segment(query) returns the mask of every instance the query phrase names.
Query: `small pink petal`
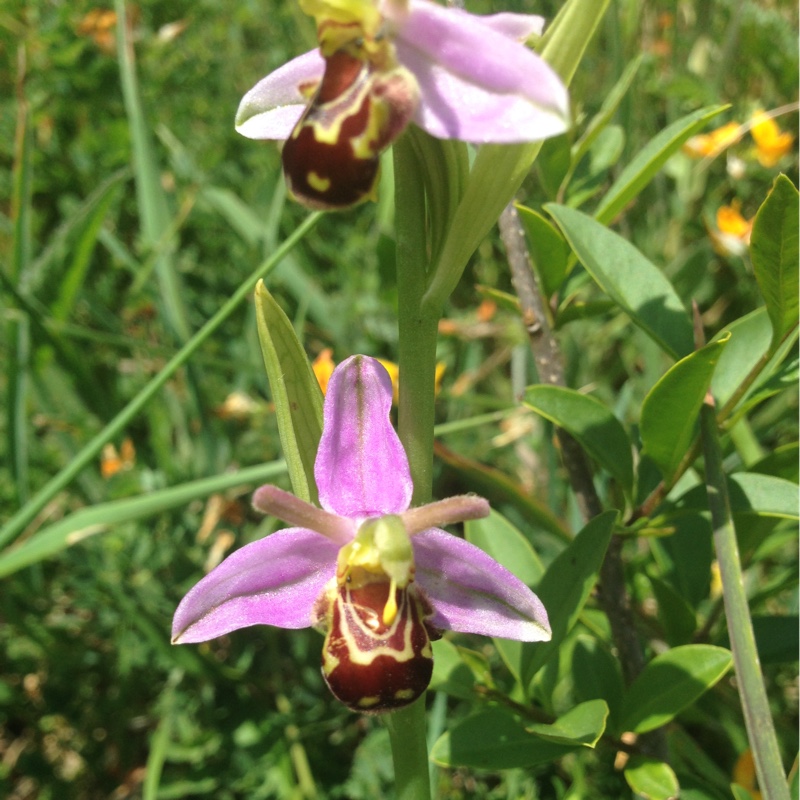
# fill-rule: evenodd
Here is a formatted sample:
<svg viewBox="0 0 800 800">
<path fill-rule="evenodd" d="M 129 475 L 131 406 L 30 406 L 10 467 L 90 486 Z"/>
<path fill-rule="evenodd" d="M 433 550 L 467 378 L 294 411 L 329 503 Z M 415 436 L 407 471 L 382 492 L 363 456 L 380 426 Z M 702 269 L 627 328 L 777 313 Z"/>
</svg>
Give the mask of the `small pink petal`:
<svg viewBox="0 0 800 800">
<path fill-rule="evenodd" d="M 172 643 L 188 643 L 206 641 L 237 629 L 253 625 L 270 625 L 293 629 L 307 627 L 315 623 L 313 616 L 314 605 L 328 582 L 334 577 L 339 547 L 321 535 L 305 529 L 291 528 L 279 531 L 243 547 L 232 554 L 194 586 L 183 598 L 174 615 L 172 633 Z"/>
<path fill-rule="evenodd" d="M 506 32 L 520 32 L 524 25 L 506 18 L 487 23 L 481 18 L 456 9 L 447 9 L 425 0 L 410 0 L 408 13 L 397 18 L 395 43 L 399 60 L 414 73 L 420 88 L 420 102 L 414 122 L 438 138 L 455 138 L 478 143 L 506 143 L 538 140 L 563 132 L 568 127 L 569 113 L 567 90 L 555 72 L 538 56 L 521 44 L 511 41 Z"/>
<path fill-rule="evenodd" d="M 551 635 L 547 613 L 539 599 L 526 585 L 479 548 L 442 530 L 434 528 L 412 537 L 416 567 L 416 581 L 434 608 L 433 625 L 439 628 L 523 641 L 548 641 Z"/>
<path fill-rule="evenodd" d="M 364 356 L 351 356 L 335 369 L 329 382 L 324 405 L 323 431 L 315 465 L 315 475 L 321 507 L 342 516 L 360 519 L 388 514 L 399 514 L 409 507 L 413 489 L 407 457 L 390 420 L 392 389 L 390 378 L 384 367 L 377 360 Z"/>
<path fill-rule="evenodd" d="M 308 97 L 300 91 L 300 86 L 317 84 L 323 76 L 325 63 L 318 50 L 313 50 L 296 58 L 269 74 L 248 91 L 242 99 L 236 114 L 235 125 L 237 132 L 251 139 L 287 139 L 308 104 Z"/>
<path fill-rule="evenodd" d="M 524 42 L 534 35 L 539 36 L 543 33 L 545 20 L 542 16 L 504 12 L 491 15 L 481 16 L 480 21 L 502 35 L 520 42 Z"/>
</svg>

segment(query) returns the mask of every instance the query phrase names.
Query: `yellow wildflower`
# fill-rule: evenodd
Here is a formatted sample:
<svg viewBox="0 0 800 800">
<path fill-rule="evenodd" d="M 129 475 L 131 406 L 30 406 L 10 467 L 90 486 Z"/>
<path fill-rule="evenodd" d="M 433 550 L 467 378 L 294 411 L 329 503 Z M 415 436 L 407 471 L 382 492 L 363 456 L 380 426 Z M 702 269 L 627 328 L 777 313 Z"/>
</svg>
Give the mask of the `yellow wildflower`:
<svg viewBox="0 0 800 800">
<path fill-rule="evenodd" d="M 763 167 L 772 167 L 791 149 L 795 138 L 789 133 L 781 130 L 773 118 L 760 109 L 753 115 L 751 133 L 756 145 L 757 158 Z"/>
<path fill-rule="evenodd" d="M 119 452 L 113 443 L 108 443 L 104 445 L 101 456 L 100 470 L 103 478 L 107 480 L 122 471 L 127 471 L 133 468 L 135 464 L 135 448 L 130 438 L 125 438 L 122 443 Z"/>
<path fill-rule="evenodd" d="M 322 391 L 323 395 L 326 394 L 329 380 L 335 367 L 335 364 L 332 358 L 332 348 L 326 348 L 321 351 L 312 364 L 312 369 L 316 377 Z"/>
<path fill-rule="evenodd" d="M 739 757 L 733 769 L 733 781 L 740 786 L 746 789 L 754 800 L 762 800 L 762 794 L 757 789 L 756 774 L 753 754 L 751 750 L 747 748 Z"/>
<path fill-rule="evenodd" d="M 312 364 L 312 368 L 324 394 L 326 393 L 329 379 L 335 367 L 335 363 L 332 358 L 332 349 L 326 348 L 320 353 Z M 392 385 L 393 403 L 397 404 L 399 400 L 399 366 L 394 362 L 384 359 L 377 359 L 386 370 L 389 375 Z M 438 362 L 435 369 L 435 394 L 438 395 L 441 389 L 441 380 L 446 368 L 444 363 Z"/>
<path fill-rule="evenodd" d="M 715 249 L 720 255 L 743 255 L 747 250 L 749 246 L 753 220 L 747 220 L 741 215 L 739 202 L 734 200 L 731 206 L 721 206 L 716 212 L 716 228 L 708 231 Z"/>
<path fill-rule="evenodd" d="M 692 137 L 683 145 L 683 152 L 693 158 L 714 158 L 726 149 L 740 140 L 743 132 L 742 127 L 736 122 L 731 122 L 707 134 L 703 134 Z"/>
<path fill-rule="evenodd" d="M 109 10 L 96 8 L 89 11 L 79 23 L 77 31 L 79 35 L 92 38 L 101 50 L 107 53 L 112 53 L 115 48 L 115 29 L 117 22 L 116 12 Z"/>
</svg>

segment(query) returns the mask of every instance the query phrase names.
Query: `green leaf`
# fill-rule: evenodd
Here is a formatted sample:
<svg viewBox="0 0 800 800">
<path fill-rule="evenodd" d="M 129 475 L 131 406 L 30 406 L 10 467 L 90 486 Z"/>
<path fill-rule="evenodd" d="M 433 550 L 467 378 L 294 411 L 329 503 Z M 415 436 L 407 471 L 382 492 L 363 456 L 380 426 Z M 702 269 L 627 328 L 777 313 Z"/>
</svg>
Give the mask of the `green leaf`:
<svg viewBox="0 0 800 800">
<path fill-rule="evenodd" d="M 798 649 L 800 645 L 799 623 L 800 619 L 797 615 L 775 616 L 753 616 L 752 622 L 759 658 L 762 664 L 794 663 L 798 661 Z M 730 638 L 726 627 L 718 642 L 722 647 L 730 647 Z"/>
<path fill-rule="evenodd" d="M 542 187 L 549 198 L 555 198 L 562 183 L 570 168 L 571 160 L 571 150 L 570 141 L 565 133 L 545 140 L 536 163 L 537 176 Z"/>
<path fill-rule="evenodd" d="M 601 699 L 605 701 L 609 709 L 608 725 L 613 728 L 621 710 L 624 688 L 619 662 L 612 654 L 605 643 L 594 637 L 578 635 L 572 653 L 571 669 L 573 684 L 573 694 L 576 701 L 583 702 L 590 700 Z"/>
<path fill-rule="evenodd" d="M 744 514 L 798 520 L 798 506 L 797 502 L 798 488 L 796 483 L 775 476 L 743 472 L 727 476 L 727 481 L 731 511 L 735 514 Z M 708 502 L 705 486 L 695 486 L 678 500 L 677 506 L 682 509 L 708 509 Z"/>
<path fill-rule="evenodd" d="M 629 786 L 638 796 L 651 800 L 675 800 L 678 796 L 680 788 L 677 777 L 671 767 L 667 764 L 654 758 L 636 755 L 631 758 L 625 768 L 624 775 Z"/>
<path fill-rule="evenodd" d="M 645 399 L 641 410 L 640 431 L 644 453 L 657 464 L 668 481 L 672 478 L 691 444 L 697 429 L 699 412 L 709 387 L 719 357 L 728 339 L 724 338 L 709 344 L 673 365 L 651 390 Z"/>
<path fill-rule="evenodd" d="M 608 171 L 618 162 L 623 153 L 625 144 L 625 133 L 623 127 L 616 125 L 610 125 L 601 131 L 592 145 L 586 158 L 576 165 L 574 175 L 565 178 L 569 185 L 565 204 L 573 208 L 579 208 L 606 187 Z"/>
<path fill-rule="evenodd" d="M 736 783 L 731 783 L 731 792 L 735 800 L 755 800 L 755 795 L 747 789 Z"/>
<path fill-rule="evenodd" d="M 762 292 L 773 328 L 771 349 L 775 350 L 780 342 L 798 323 L 798 273 L 800 257 L 798 246 L 799 210 L 798 191 L 785 175 L 779 175 L 775 180 L 771 191 L 757 213 L 753 225 L 751 240 L 751 255 L 755 277 Z"/>
<path fill-rule="evenodd" d="M 732 666 L 732 656 L 730 651 L 719 647 L 696 644 L 674 648 L 658 656 L 646 666 L 630 687 L 624 701 L 621 730 L 643 733 L 664 725 L 718 682 Z"/>
<path fill-rule="evenodd" d="M 531 766 L 552 761 L 576 749 L 576 747 L 550 741 L 529 732 L 521 721 L 510 712 L 500 708 L 491 708 L 479 712 L 461 721 L 439 738 L 431 750 L 430 757 L 437 764 L 448 767 L 459 766 L 492 770 L 500 770 Z"/>
<path fill-rule="evenodd" d="M 650 542 L 650 546 L 659 565 L 661 573 L 681 595 L 695 608 L 708 597 L 710 586 L 711 565 L 714 557 L 712 531 L 708 518 L 701 513 L 693 512 L 684 512 L 666 517 L 665 524 L 673 530 L 672 535 Z"/>
<path fill-rule="evenodd" d="M 772 334 L 772 330 L 766 309 L 762 307 L 738 319 L 732 323 L 713 340 L 720 339 L 729 334 L 729 341 L 721 354 L 712 379 L 711 390 L 719 407 L 723 406 L 732 396 L 769 348 Z"/>
<path fill-rule="evenodd" d="M 544 207 L 555 219 L 573 250 L 586 269 L 603 291 L 646 333 L 666 352 L 674 358 L 679 358 L 693 351 L 693 331 L 691 322 L 681 300 L 663 273 L 629 242 L 589 216 L 577 210 L 554 204 L 548 204 Z"/>
<path fill-rule="evenodd" d="M 763 516 L 771 516 L 795 520 L 799 519 L 797 502 L 798 488 L 794 482 L 773 476 L 754 473 L 736 473 L 728 477 L 731 509 L 734 513 L 756 513 Z"/>
<path fill-rule="evenodd" d="M 674 122 L 654 137 L 629 163 L 603 198 L 594 215 L 598 222 L 607 223 L 613 220 L 642 190 L 662 167 L 671 155 L 678 151 L 682 144 L 698 131 L 710 120 L 728 107 L 720 105 L 698 110 Z"/>
<path fill-rule="evenodd" d="M 797 483 L 800 479 L 800 444 L 796 441 L 777 447 L 756 463 L 750 466 L 750 472 L 770 475 L 788 480 Z"/>
<path fill-rule="evenodd" d="M 765 401 L 787 389 L 794 390 L 798 382 L 798 372 L 797 329 L 780 344 L 775 352 L 760 371 L 757 378 L 745 394 L 743 399 L 736 408 L 735 414 L 731 415 L 730 419 L 735 420 L 740 416 L 748 413 Z"/>
<path fill-rule="evenodd" d="M 316 502 L 317 494 L 313 469 L 322 429 L 322 392 L 301 344 L 288 318 L 260 280 L 255 289 L 256 315 L 259 338 L 275 407 L 282 447 L 294 493 L 308 502 Z"/>
<path fill-rule="evenodd" d="M 599 400 L 571 389 L 555 386 L 537 385 L 528 388 L 525 393 L 524 404 L 541 415 L 567 431 L 579 442 L 589 455 L 619 481 L 625 491 L 631 493 L 633 485 L 633 464 L 630 441 L 623 426 L 606 406 Z"/>
<path fill-rule="evenodd" d="M 475 697 L 473 689 L 475 682 L 475 676 L 463 659 L 459 648 L 446 639 L 441 639 L 432 643 L 434 662 L 434 667 L 430 685 L 430 689 L 436 691 L 442 691 L 454 697 L 469 700 Z"/>
<path fill-rule="evenodd" d="M 481 519 L 467 521 L 464 525 L 465 538 L 474 545 L 478 546 L 529 586 L 535 585 L 541 578 L 544 573 L 544 568 L 538 556 L 522 533 L 497 511 L 492 510 L 489 516 Z"/>
<path fill-rule="evenodd" d="M 560 232 L 550 222 L 535 210 L 519 205 L 518 208 L 520 220 L 525 230 L 530 254 L 538 275 L 542 282 L 545 294 L 549 297 L 557 290 L 565 277 L 569 252 L 567 244 Z"/>
<path fill-rule="evenodd" d="M 663 628 L 666 640 L 671 646 L 675 646 L 689 643 L 697 625 L 696 614 L 686 599 L 679 594 L 670 584 L 653 576 L 648 576 L 650 580 L 658 607 L 658 619 Z"/>
<path fill-rule="evenodd" d="M 556 650 L 576 621 L 597 580 L 597 576 L 608 546 L 617 516 L 617 511 L 607 511 L 590 521 L 549 567 L 537 589 L 537 593 L 547 610 L 552 631 L 552 638 L 549 642 L 529 643 L 522 646 L 522 666 L 520 672 L 526 686 L 533 676 Z"/>
<path fill-rule="evenodd" d="M 579 704 L 561 716 L 552 725 L 535 723 L 526 727 L 528 731 L 550 741 L 563 744 L 579 744 L 593 749 L 604 732 L 609 711 L 606 701 L 600 699 L 595 699 Z"/>
</svg>

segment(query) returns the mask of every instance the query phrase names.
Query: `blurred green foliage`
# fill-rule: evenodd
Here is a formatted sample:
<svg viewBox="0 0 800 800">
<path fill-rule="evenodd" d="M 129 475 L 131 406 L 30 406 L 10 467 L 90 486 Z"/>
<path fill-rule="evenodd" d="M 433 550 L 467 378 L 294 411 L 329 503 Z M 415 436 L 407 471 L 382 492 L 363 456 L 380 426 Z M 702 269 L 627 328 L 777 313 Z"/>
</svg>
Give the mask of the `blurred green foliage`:
<svg viewBox="0 0 800 800">
<path fill-rule="evenodd" d="M 156 259 L 168 252 L 190 329 L 196 331 L 268 253 L 306 216 L 285 198 L 277 146 L 242 139 L 232 128 L 238 99 L 257 79 L 313 44 L 313 27 L 293 2 L 141 2 L 131 10 L 139 85 L 169 216 L 164 237 L 153 247 L 144 242 L 113 26 L 87 28 L 92 4 L 10 1 L 0 12 L 0 249 L 5 279 L 0 385 L 4 398 L 0 500 L 4 519 L 48 480 L 160 370 L 179 345 L 154 273 Z M 385 731 L 374 719 L 351 715 L 329 698 L 319 672 L 319 634 L 252 628 L 198 647 L 171 648 L 168 627 L 177 601 L 215 559 L 271 530 L 249 507 L 250 485 L 146 519 L 115 526 L 51 559 L 4 578 L 0 596 L 0 795 L 11 798 L 370 798 L 390 796 L 391 770 Z M 547 143 L 521 199 L 540 213 L 545 202 L 593 205 L 640 149 L 669 124 L 704 105 L 732 104 L 717 120 L 747 122 L 756 108 L 775 109 L 797 99 L 797 8 L 792 2 L 617 0 L 572 87 L 576 133 Z M 235 313 L 125 432 L 135 450 L 114 474 L 111 451 L 40 513 L 22 538 L 78 509 L 281 458 L 252 305 Z M 676 153 L 613 226 L 668 276 L 683 302 L 697 301 L 706 330 L 716 332 L 762 305 L 748 254 L 719 250 L 710 237 L 718 207 L 737 201 L 748 220 L 756 213 L 779 169 L 797 185 L 796 148 L 771 168 L 760 164 L 747 134 L 724 154 L 702 162 Z M 270 289 L 285 308 L 311 356 L 331 346 L 338 361 L 354 352 L 396 356 L 391 193 L 383 190 L 379 204 L 327 217 L 270 277 Z M 512 409 L 535 373 L 516 313 L 501 304 L 494 316 L 479 317 L 475 309 L 489 290 L 511 291 L 507 265 L 496 238 L 483 243 L 447 309 L 439 350 L 447 369 L 438 406 L 440 422 L 459 422 L 488 411 Z M 512 521 L 549 566 L 564 543 L 515 498 L 526 492 L 565 527 L 582 527 L 552 441 L 552 426 L 527 414 L 509 413 L 503 421 L 450 433 L 443 440 L 458 455 L 512 477 L 518 493 L 451 458 L 437 462 L 436 496 L 479 489 Z M 707 520 L 689 509 L 662 539 L 657 528 L 626 551 L 628 584 L 641 631 L 657 647 L 698 641 L 727 646 L 727 634 L 712 579 Z M 561 287 L 559 317 L 570 387 L 590 387 L 630 429 L 643 401 L 670 361 L 621 314 L 612 314 L 583 269 L 576 268 Z M 797 752 L 797 650 L 785 644 L 791 628 L 768 622 L 775 615 L 798 615 L 796 524 L 779 516 L 743 516 L 746 580 L 784 759 Z M 439 796 L 446 798 L 620 798 L 631 794 L 614 765 L 618 742 L 606 739 L 589 755 L 503 772 L 435 768 Z M 724 798 L 738 756 L 747 746 L 736 689 L 727 678 L 683 712 L 668 734 L 685 797 Z M 797 482 L 797 397 L 789 353 L 784 386 L 733 427 L 727 465 Z M 558 667 L 581 655 L 615 676 L 604 617 L 590 600 L 573 635 L 538 677 L 534 693 L 556 716 L 582 695 Z M 457 724 L 491 691 L 510 692 L 514 680 L 494 645 L 461 636 L 492 672 L 472 698 L 436 696 L 431 724 L 436 734 Z M 570 149 L 632 60 L 641 53 L 643 62 L 612 120 L 564 185 Z M 553 16 L 560 3 L 482 2 L 467 3 L 472 11 L 525 10 Z M 29 194 L 14 185 L 23 164 L 24 115 L 29 126 Z M 20 258 L 20 208 L 28 213 L 27 252 Z M 783 130 L 797 130 L 796 105 L 777 121 Z M 640 500 L 658 479 L 639 467 Z M 600 491 L 613 498 L 612 482 L 599 474 Z"/>
</svg>

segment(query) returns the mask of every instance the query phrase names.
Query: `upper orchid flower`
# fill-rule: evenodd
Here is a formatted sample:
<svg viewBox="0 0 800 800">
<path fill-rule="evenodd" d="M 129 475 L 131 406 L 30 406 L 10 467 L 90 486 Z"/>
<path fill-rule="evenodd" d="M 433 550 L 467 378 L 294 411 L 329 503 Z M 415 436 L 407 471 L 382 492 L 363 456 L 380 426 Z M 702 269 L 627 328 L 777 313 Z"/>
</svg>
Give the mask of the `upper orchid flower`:
<svg viewBox="0 0 800 800">
<path fill-rule="evenodd" d="M 236 117 L 236 129 L 248 138 L 287 140 L 283 153 L 284 170 L 291 191 L 302 203 L 317 208 L 341 208 L 363 200 L 373 192 L 381 153 L 412 121 L 435 137 L 479 143 L 510 143 L 543 139 L 565 131 L 569 119 L 567 90 L 553 70 L 522 43 L 533 34 L 542 33 L 542 17 L 506 13 L 481 17 L 423 0 L 299 0 L 304 11 L 316 18 L 320 48 L 294 59 L 260 81 L 242 99 Z"/>
<path fill-rule="evenodd" d="M 325 400 L 323 432 L 314 468 L 321 509 L 273 486 L 263 486 L 254 494 L 254 507 L 298 526 L 277 532 L 236 551 L 192 588 L 180 603 L 173 620 L 173 643 L 201 642 L 246 626 L 265 624 L 288 628 L 318 627 L 326 633 L 322 661 L 323 675 L 335 696 L 354 710 L 372 712 L 388 710 L 412 702 L 426 689 L 432 673 L 431 641 L 442 628 L 532 642 L 551 638 L 546 610 L 529 588 L 480 549 L 434 526 L 484 516 L 490 511 L 484 499 L 463 495 L 409 510 L 413 486 L 405 453 L 389 419 L 392 391 L 388 373 L 375 359 L 355 355 L 341 364 L 332 375 Z"/>
</svg>

